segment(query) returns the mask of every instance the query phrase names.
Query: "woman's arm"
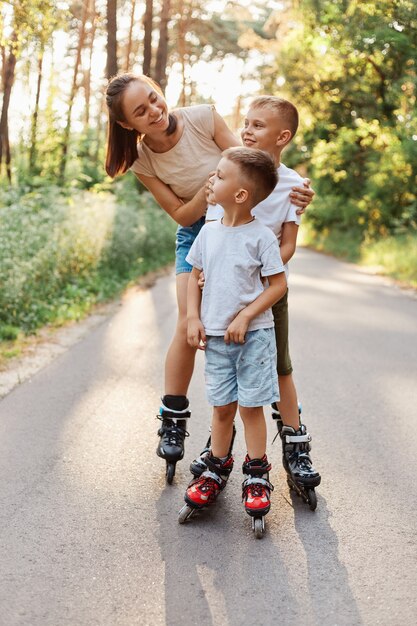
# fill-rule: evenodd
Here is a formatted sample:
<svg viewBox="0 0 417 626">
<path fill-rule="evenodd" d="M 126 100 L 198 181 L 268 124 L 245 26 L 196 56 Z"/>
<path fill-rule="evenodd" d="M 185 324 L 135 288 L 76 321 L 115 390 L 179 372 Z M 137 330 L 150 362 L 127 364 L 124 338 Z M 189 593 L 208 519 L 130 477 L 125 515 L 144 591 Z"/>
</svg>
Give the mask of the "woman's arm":
<svg viewBox="0 0 417 626">
<path fill-rule="evenodd" d="M 288 263 L 294 254 L 296 249 L 296 244 L 299 227 L 295 222 L 284 222 L 282 226 L 281 238 L 280 243 L 280 252 L 282 260 L 284 264 Z"/>
<path fill-rule="evenodd" d="M 219 149 L 223 151 L 224 150 L 231 147 L 242 146 L 241 142 L 232 132 L 228 127 L 226 123 L 220 115 L 213 109 L 214 119 L 214 140 Z"/>
<path fill-rule="evenodd" d="M 306 178 L 303 183 L 303 187 L 293 187 L 290 193 L 291 202 L 300 208 L 295 212 L 299 215 L 303 214 L 308 206 L 314 198 L 315 192 L 311 187 L 311 183 L 310 179 Z"/>
<path fill-rule="evenodd" d="M 206 213 L 207 205 L 207 201 L 206 197 L 205 186 L 201 188 L 191 200 L 185 203 L 173 192 L 169 186 L 164 183 L 158 178 L 135 173 L 137 177 L 145 186 L 150 191 L 161 208 L 181 226 L 190 226 Z"/>
</svg>

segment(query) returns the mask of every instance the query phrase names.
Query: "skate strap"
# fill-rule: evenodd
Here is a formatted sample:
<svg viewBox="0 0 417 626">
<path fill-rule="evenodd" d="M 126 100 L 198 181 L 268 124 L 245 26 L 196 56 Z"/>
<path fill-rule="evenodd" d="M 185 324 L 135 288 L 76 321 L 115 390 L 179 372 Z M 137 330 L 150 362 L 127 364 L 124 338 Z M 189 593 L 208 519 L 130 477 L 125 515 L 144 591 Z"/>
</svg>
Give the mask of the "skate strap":
<svg viewBox="0 0 417 626">
<path fill-rule="evenodd" d="M 312 441 L 311 436 L 307 433 L 304 435 L 285 435 L 285 439 L 286 443 L 308 443 Z"/>
<path fill-rule="evenodd" d="M 210 478 L 217 482 L 220 486 L 222 486 L 223 480 L 218 474 L 209 470 L 205 470 L 201 475 L 200 478 Z"/>
<path fill-rule="evenodd" d="M 245 479 L 245 480 L 242 484 L 242 489 L 244 489 L 250 485 L 262 485 L 272 491 L 274 488 L 272 484 L 267 480 L 263 478 L 253 477 L 252 477 Z"/>
<path fill-rule="evenodd" d="M 165 417 L 176 417 L 182 419 L 187 419 L 191 416 L 191 412 L 187 409 L 179 411 L 178 410 L 174 410 L 165 406 L 162 402 L 159 410 L 159 414 Z"/>
</svg>

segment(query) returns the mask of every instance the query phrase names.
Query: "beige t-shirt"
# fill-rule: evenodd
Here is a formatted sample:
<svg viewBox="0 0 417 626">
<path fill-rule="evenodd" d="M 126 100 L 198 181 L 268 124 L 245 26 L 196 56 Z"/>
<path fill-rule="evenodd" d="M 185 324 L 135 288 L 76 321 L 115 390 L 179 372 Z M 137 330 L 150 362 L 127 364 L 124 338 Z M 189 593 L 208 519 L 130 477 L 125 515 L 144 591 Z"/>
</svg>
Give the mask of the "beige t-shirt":
<svg viewBox="0 0 417 626">
<path fill-rule="evenodd" d="M 138 157 L 131 166 L 131 170 L 136 173 L 152 177 L 156 177 L 169 186 L 178 197 L 187 201 L 194 197 L 194 196 L 204 184 L 210 172 L 216 169 L 221 156 L 221 151 L 214 141 L 214 105 L 195 105 L 180 109 L 184 122 L 183 133 L 176 145 L 166 152 L 160 153 L 154 153 L 144 142 L 138 143 Z"/>
</svg>

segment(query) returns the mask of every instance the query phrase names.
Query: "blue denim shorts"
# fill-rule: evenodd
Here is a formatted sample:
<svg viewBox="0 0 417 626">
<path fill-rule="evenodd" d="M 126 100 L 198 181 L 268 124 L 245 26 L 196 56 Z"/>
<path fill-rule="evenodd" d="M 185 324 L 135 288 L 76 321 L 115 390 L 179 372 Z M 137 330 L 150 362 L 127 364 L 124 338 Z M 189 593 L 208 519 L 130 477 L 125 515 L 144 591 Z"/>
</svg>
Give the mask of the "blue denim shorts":
<svg viewBox="0 0 417 626">
<path fill-rule="evenodd" d="M 178 226 L 176 237 L 176 274 L 189 273 L 192 271 L 192 267 L 185 259 L 194 241 L 205 222 L 205 217 L 203 217 L 189 227 Z"/>
<path fill-rule="evenodd" d="M 279 401 L 279 392 L 276 365 L 277 355 L 274 328 L 247 331 L 244 344 L 231 343 L 227 346 L 223 336 L 211 336 L 207 338 L 205 369 L 206 390 L 209 404 L 213 406 L 222 406 L 237 401 L 241 406 L 248 407 L 264 406 Z"/>
</svg>

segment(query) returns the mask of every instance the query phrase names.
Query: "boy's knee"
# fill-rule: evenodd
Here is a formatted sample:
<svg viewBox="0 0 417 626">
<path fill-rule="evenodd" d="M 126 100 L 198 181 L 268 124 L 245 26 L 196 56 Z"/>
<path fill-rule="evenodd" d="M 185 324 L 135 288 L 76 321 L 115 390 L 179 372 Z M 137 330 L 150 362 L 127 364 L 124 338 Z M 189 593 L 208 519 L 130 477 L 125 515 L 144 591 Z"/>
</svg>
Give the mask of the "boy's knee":
<svg viewBox="0 0 417 626">
<path fill-rule="evenodd" d="M 214 406 L 214 415 L 219 421 L 226 422 L 234 419 L 236 411 L 236 403 L 232 403 L 227 405 L 221 406 Z"/>
</svg>

